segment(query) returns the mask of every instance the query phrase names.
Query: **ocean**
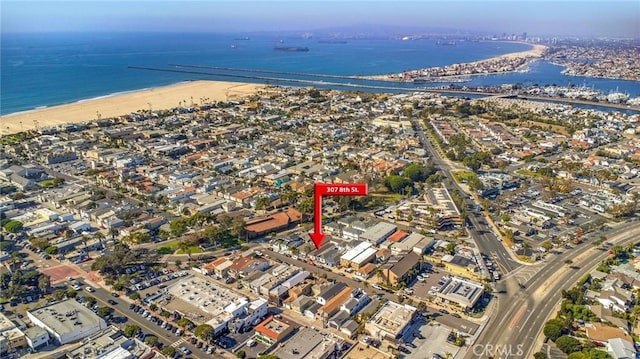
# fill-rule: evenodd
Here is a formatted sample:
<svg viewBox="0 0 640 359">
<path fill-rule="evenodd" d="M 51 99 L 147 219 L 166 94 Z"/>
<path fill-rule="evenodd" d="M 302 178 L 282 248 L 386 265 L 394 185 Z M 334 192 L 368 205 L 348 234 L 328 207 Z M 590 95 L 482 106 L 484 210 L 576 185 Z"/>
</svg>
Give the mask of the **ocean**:
<svg viewBox="0 0 640 359">
<path fill-rule="evenodd" d="M 83 33 L 9 34 L 2 33 L 0 46 L 1 80 L 0 114 L 6 114 L 89 99 L 119 93 L 198 79 L 264 83 L 265 80 L 250 79 L 228 75 L 280 77 L 285 75 L 238 72 L 219 70 L 197 70 L 227 75 L 219 76 L 150 71 L 128 68 L 132 66 L 164 68 L 169 69 L 171 64 L 242 68 L 263 70 L 338 75 L 375 75 L 479 60 L 507 53 L 529 50 L 530 46 L 522 43 L 457 41 L 455 46 L 441 46 L 434 40 L 394 40 L 348 39 L 346 43 L 324 42 L 316 38 L 286 37 L 270 34 L 251 35 L 247 40 L 244 34 Z M 506 83 L 574 85 L 585 85 L 605 92 L 614 91 L 626 92 L 633 96 L 640 96 L 640 82 L 564 76 L 559 72 L 563 69 L 542 60 L 531 65 L 529 72 L 472 77 L 469 85 L 492 85 Z M 276 46 L 297 47 L 309 47 L 309 52 L 273 51 Z"/>
</svg>

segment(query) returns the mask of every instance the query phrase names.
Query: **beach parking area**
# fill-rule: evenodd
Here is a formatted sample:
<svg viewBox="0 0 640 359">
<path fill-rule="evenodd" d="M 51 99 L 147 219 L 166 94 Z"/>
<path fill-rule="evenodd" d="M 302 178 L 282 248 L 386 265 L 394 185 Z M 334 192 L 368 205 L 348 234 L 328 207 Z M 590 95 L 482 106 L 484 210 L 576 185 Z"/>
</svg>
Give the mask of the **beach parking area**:
<svg viewBox="0 0 640 359">
<path fill-rule="evenodd" d="M 254 93 L 265 86 L 257 84 L 231 82 L 209 81 L 202 80 L 183 83 L 93 99 L 84 100 L 78 102 L 0 116 L 0 135 L 6 135 L 33 129 L 37 126 L 41 128 L 55 126 L 68 123 L 75 123 L 95 120 L 99 117 L 106 118 L 121 116 L 141 110 L 148 110 L 157 111 L 181 106 L 188 106 L 192 103 L 197 105 L 202 102 L 223 101 L 239 98 Z"/>
</svg>

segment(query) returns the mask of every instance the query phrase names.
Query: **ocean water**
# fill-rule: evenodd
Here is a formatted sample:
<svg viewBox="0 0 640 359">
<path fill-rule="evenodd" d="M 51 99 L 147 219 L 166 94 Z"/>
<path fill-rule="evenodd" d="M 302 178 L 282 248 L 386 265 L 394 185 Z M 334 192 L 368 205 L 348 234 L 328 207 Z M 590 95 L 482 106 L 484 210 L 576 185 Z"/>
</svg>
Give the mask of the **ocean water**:
<svg viewBox="0 0 640 359">
<path fill-rule="evenodd" d="M 169 64 L 180 64 L 339 75 L 370 75 L 401 72 L 407 70 L 480 60 L 506 53 L 528 50 L 530 45 L 507 42 L 457 42 L 455 46 L 439 46 L 432 40 L 348 40 L 346 44 L 319 42 L 316 38 L 307 39 L 264 34 L 251 36 L 249 40 L 241 40 L 245 34 L 172 34 L 150 33 L 127 34 L 117 33 L 49 33 L 45 34 L 2 34 L 0 51 L 1 75 L 0 114 L 6 114 L 146 88 L 167 85 L 188 80 L 203 79 L 264 83 L 264 80 L 228 76 L 251 76 L 282 77 L 286 75 L 262 74 L 207 69 L 199 70 L 222 75 L 187 74 L 130 69 L 129 65 L 170 69 Z M 469 84 L 532 83 L 566 85 L 570 83 L 591 86 L 604 91 L 625 91 L 634 96 L 640 95 L 640 82 L 581 78 L 560 75 L 561 68 L 544 62 L 533 64 L 530 72 L 524 73 L 474 77 Z M 275 46 L 290 46 L 309 47 L 309 52 L 295 52 L 273 51 Z M 297 79 L 305 76 L 290 76 Z"/>
</svg>

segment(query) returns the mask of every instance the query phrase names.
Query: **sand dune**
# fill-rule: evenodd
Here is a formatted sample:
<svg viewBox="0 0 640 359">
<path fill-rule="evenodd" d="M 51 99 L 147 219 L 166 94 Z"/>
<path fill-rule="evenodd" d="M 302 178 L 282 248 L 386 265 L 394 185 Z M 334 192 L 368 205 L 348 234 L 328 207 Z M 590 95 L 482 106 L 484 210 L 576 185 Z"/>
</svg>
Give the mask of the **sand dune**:
<svg viewBox="0 0 640 359">
<path fill-rule="evenodd" d="M 56 126 L 61 124 L 82 122 L 96 120 L 99 114 L 102 118 L 115 117 L 151 108 L 152 111 L 176 107 L 180 105 L 200 104 L 203 99 L 207 101 L 217 101 L 237 98 L 254 93 L 264 85 L 230 82 L 204 81 L 194 81 L 100 98 L 86 100 L 79 102 L 0 116 L 0 135 L 10 134 L 35 128 L 36 124 L 40 127 Z"/>
</svg>

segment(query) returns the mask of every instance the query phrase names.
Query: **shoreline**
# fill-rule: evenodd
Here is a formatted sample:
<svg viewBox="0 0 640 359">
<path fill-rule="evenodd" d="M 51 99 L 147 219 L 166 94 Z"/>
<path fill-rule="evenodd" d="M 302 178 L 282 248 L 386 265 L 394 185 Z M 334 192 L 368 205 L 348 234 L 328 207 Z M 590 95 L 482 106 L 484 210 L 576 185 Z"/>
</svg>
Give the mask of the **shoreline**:
<svg viewBox="0 0 640 359">
<path fill-rule="evenodd" d="M 443 69 L 455 67 L 478 66 L 504 61 L 515 60 L 522 60 L 526 61 L 515 69 L 506 71 L 490 72 L 464 73 L 451 75 L 425 76 L 428 79 L 434 79 L 434 82 L 446 82 L 447 79 L 464 77 L 469 76 L 501 74 L 513 72 L 517 72 L 523 68 L 527 68 L 531 61 L 544 58 L 544 54 L 549 47 L 539 44 L 532 44 L 524 42 L 514 41 L 508 41 L 511 42 L 520 43 L 530 45 L 531 49 L 523 51 L 509 53 L 471 62 L 459 63 L 452 64 L 441 67 L 434 67 L 417 69 L 406 71 L 399 73 L 368 76 L 362 76 L 367 79 L 398 82 L 406 82 L 413 83 L 412 79 L 421 76 L 410 77 L 414 75 L 411 75 L 436 69 Z M 411 80 L 405 78 L 409 75 Z"/>
<path fill-rule="evenodd" d="M 171 85 L 120 92 L 53 106 L 36 108 L 0 116 L 0 135 L 8 135 L 39 128 L 51 127 L 66 124 L 96 121 L 100 118 L 110 118 L 122 116 L 141 110 L 164 110 L 181 106 L 185 107 L 212 101 L 221 101 L 250 95 L 265 87 L 264 85 L 250 83 L 197 80 L 176 83 Z"/>
</svg>

